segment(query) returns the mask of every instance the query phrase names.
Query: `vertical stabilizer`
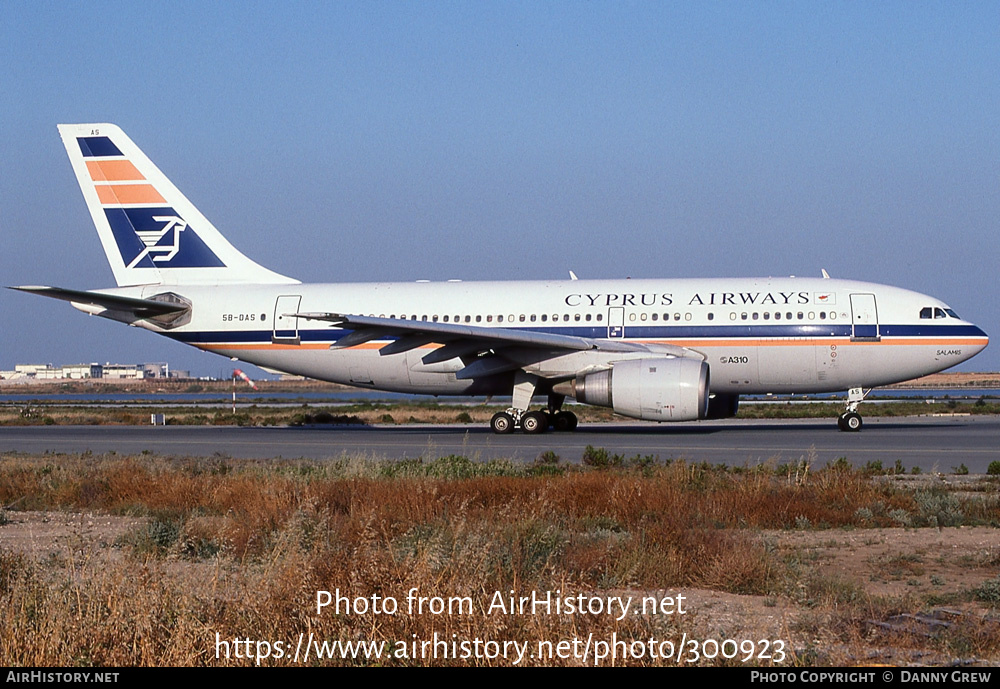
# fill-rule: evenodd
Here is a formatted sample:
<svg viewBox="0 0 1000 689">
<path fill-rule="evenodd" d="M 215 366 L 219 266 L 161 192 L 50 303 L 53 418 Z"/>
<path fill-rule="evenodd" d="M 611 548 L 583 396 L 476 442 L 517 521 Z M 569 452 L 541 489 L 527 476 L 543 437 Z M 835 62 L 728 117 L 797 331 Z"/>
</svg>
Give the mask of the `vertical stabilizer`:
<svg viewBox="0 0 1000 689">
<path fill-rule="evenodd" d="M 178 284 L 294 283 L 298 281 L 273 272 L 254 262 L 233 247 L 117 126 L 109 124 L 58 125 L 59 131 L 118 285 Z"/>
</svg>

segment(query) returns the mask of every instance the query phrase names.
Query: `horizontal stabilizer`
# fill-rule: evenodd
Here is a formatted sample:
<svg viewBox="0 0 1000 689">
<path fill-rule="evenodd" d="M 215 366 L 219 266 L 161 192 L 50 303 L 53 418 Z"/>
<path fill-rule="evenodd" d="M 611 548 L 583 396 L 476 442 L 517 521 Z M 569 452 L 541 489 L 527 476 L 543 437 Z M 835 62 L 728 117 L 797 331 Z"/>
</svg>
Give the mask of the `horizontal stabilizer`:
<svg viewBox="0 0 1000 689">
<path fill-rule="evenodd" d="M 189 309 L 188 305 L 179 303 L 114 295 L 91 291 L 85 291 L 45 286 L 13 286 L 12 289 L 71 302 L 77 304 L 99 307 L 109 310 L 131 313 L 141 318 L 147 318 L 183 312 Z"/>
</svg>

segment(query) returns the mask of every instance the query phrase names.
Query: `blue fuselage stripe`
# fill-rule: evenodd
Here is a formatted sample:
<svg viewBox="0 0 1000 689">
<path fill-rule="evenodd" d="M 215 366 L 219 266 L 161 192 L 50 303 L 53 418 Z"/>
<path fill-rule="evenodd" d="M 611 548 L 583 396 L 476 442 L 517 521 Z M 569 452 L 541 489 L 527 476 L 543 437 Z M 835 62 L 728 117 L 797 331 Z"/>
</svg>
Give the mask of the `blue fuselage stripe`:
<svg viewBox="0 0 1000 689">
<path fill-rule="evenodd" d="M 803 325 L 797 325 L 697 326 L 625 325 L 625 339 L 634 340 L 733 339 L 806 339 L 810 338 L 851 337 L 852 329 L 850 324 Z M 883 337 L 987 337 L 981 329 L 973 325 L 902 325 L 880 324 L 877 333 Z M 271 342 L 273 330 L 224 330 L 163 333 L 176 340 L 190 344 L 248 343 Z M 509 328 L 520 330 L 598 339 L 607 339 L 608 326 L 571 327 Z M 301 342 L 335 342 L 353 331 L 337 329 L 300 329 L 297 333 Z M 391 340 L 397 338 L 385 337 L 378 340 Z"/>
</svg>

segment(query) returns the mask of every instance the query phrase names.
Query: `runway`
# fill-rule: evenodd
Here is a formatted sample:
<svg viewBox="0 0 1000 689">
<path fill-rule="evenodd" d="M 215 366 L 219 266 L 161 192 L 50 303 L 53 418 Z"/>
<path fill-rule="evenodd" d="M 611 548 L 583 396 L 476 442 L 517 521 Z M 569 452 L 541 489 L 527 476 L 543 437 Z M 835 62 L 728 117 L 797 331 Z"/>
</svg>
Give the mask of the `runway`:
<svg viewBox="0 0 1000 689">
<path fill-rule="evenodd" d="M 845 456 L 856 467 L 875 460 L 890 468 L 898 458 L 908 471 L 915 466 L 924 471 L 950 472 L 964 463 L 972 473 L 985 473 L 990 461 L 1000 460 L 1000 417 L 989 416 L 868 418 L 861 433 L 840 433 L 834 420 L 729 420 L 670 425 L 628 423 L 582 426 L 574 433 L 496 435 L 480 425 L 415 425 L 360 427 L 257 428 L 186 426 L 45 426 L 0 428 L 0 451 L 31 453 L 133 453 L 150 452 L 162 455 L 201 456 L 219 455 L 248 459 L 293 458 L 335 459 L 354 454 L 378 459 L 435 458 L 457 453 L 477 460 L 506 459 L 529 462 L 549 449 L 566 462 L 579 463 L 588 444 L 630 457 L 637 455 L 735 465 L 752 465 L 768 461 L 789 462 L 805 459 L 821 465 Z"/>
</svg>

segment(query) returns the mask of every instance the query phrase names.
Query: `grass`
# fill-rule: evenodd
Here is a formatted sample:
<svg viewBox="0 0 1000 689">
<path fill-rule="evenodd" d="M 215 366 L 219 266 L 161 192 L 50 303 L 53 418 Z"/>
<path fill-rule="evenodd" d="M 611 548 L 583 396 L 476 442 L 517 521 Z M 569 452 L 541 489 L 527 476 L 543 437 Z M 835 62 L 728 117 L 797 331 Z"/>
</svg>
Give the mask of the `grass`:
<svg viewBox="0 0 1000 689">
<path fill-rule="evenodd" d="M 336 462 L 288 461 L 248 462 L 219 458 L 72 455 L 0 456 L 0 504 L 27 510 L 94 512 L 139 517 L 139 524 L 114 544 L 121 556 L 102 560 L 83 549 L 68 561 L 36 561 L 0 548 L 0 659 L 8 665 L 194 665 L 239 664 L 215 659 L 214 638 L 291 639 L 310 632 L 322 639 L 429 639 L 435 634 L 524 641 L 573 637 L 680 639 L 691 630 L 688 618 L 533 615 L 315 614 L 316 591 L 348 591 L 351 598 L 404 600 L 412 589 L 426 596 L 469 598 L 482 606 L 495 594 L 557 591 L 605 596 L 686 587 L 786 599 L 816 609 L 832 607 L 843 620 L 843 638 L 860 631 L 875 605 L 858 585 L 823 576 L 813 561 L 785 559 L 761 534 L 764 530 L 892 526 L 897 509 L 925 522 L 931 516 L 967 524 L 997 521 L 997 496 L 953 500 L 904 489 L 851 468 L 746 467 L 736 471 L 706 465 L 609 457 L 592 467 L 568 466 L 549 456 L 533 464 L 475 462 L 463 456 L 395 463 L 348 457 Z M 884 564 L 906 576 L 917 573 L 921 562 L 902 556 Z M 977 648 L 996 649 L 998 635 L 987 635 Z M 979 600 L 993 602 L 995 583 L 983 587 Z M 385 664 L 423 664 L 400 657 Z M 837 662 L 837 658 L 820 654 L 817 663 Z M 645 657 L 634 664 L 657 664 Z M 285 664 L 272 657 L 263 664 Z"/>
</svg>

